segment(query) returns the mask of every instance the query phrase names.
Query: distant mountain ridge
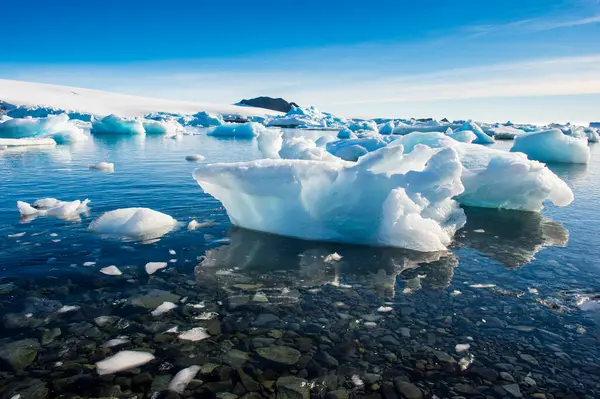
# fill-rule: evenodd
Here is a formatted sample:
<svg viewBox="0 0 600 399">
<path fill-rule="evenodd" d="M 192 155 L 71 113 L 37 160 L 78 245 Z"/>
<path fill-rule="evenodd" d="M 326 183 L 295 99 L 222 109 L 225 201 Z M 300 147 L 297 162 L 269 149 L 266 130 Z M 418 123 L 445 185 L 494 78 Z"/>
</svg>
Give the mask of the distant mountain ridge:
<svg viewBox="0 0 600 399">
<path fill-rule="evenodd" d="M 298 104 L 292 102 L 288 102 L 281 98 L 274 98 L 263 96 L 250 99 L 244 99 L 235 105 L 243 105 L 261 108 L 277 111 L 288 113 L 291 110 L 292 106 L 298 107 Z"/>
</svg>

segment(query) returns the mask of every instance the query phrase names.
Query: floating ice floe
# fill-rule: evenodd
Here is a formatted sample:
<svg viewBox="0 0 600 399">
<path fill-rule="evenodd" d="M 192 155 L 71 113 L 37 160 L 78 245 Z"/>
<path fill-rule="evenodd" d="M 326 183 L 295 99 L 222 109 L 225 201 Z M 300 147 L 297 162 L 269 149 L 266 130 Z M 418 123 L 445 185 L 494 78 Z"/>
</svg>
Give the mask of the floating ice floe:
<svg viewBox="0 0 600 399">
<path fill-rule="evenodd" d="M 179 339 L 193 341 L 198 341 L 203 340 L 210 337 L 210 335 L 206 333 L 206 329 L 205 329 L 201 327 L 196 327 L 182 333 L 178 336 Z"/>
<path fill-rule="evenodd" d="M 179 123 L 173 120 L 154 120 L 146 119 L 142 121 L 142 125 L 147 135 L 176 135 L 177 131 L 184 129 Z"/>
<path fill-rule="evenodd" d="M 122 208 L 116 210 L 107 212 L 96 219 L 89 225 L 88 230 L 98 234 L 144 240 L 158 238 L 172 230 L 178 222 L 169 215 L 147 208 Z"/>
<path fill-rule="evenodd" d="M 506 152 L 479 145 L 460 143 L 441 133 L 412 133 L 394 140 L 390 145 L 403 145 L 408 153 L 412 151 L 420 144 L 433 148 L 454 148 L 458 153 L 463 168 L 461 180 L 464 186 L 464 192 L 455 197 L 461 204 L 470 206 L 490 208 L 498 208 L 531 211 L 540 211 L 543 207 L 543 203 L 548 200 L 559 206 L 565 206 L 571 203 L 573 199 L 573 193 L 566 183 L 540 162 L 528 160 L 524 154 Z"/>
<path fill-rule="evenodd" d="M 99 162 L 95 164 L 89 164 L 88 167 L 89 169 L 98 170 L 104 172 L 114 172 L 114 163 L 104 162 Z"/>
<path fill-rule="evenodd" d="M 190 126 L 210 127 L 223 125 L 225 123 L 223 118 L 221 115 L 217 115 L 211 114 L 207 112 L 199 112 L 191 116 L 191 118 L 186 124 Z"/>
<path fill-rule="evenodd" d="M 446 133 L 448 136 L 455 140 L 459 142 L 467 143 L 471 143 L 475 141 L 477 137 L 473 131 L 467 130 L 462 130 L 464 131 L 448 132 Z"/>
<path fill-rule="evenodd" d="M 168 389 L 172 391 L 177 393 L 182 394 L 187 386 L 200 370 L 201 368 L 200 366 L 194 365 L 179 371 L 173 378 L 168 385 Z"/>
<path fill-rule="evenodd" d="M 492 136 L 497 140 L 514 140 L 515 138 L 525 134 L 525 131 L 516 128 L 512 126 L 508 126 L 500 125 L 501 126 L 492 127 L 485 129 L 486 133 Z"/>
<path fill-rule="evenodd" d="M 93 122 L 91 129 L 91 134 L 118 135 L 145 135 L 145 130 L 141 120 L 136 118 L 125 118 L 112 114 Z"/>
<path fill-rule="evenodd" d="M 348 125 L 347 128 L 348 129 L 354 132 L 378 132 L 379 130 L 377 125 L 375 121 L 370 120 L 366 120 L 368 121 L 356 121 Z"/>
<path fill-rule="evenodd" d="M 344 128 L 338 132 L 337 137 L 339 139 L 353 139 L 357 138 L 356 134 L 352 131 L 346 128 Z"/>
<path fill-rule="evenodd" d="M 558 129 L 551 129 L 544 131 L 529 133 L 521 135 L 516 138 L 513 146 L 510 151 L 513 152 L 520 152 L 526 154 L 529 159 L 551 163 L 571 163 L 588 164 L 590 157 L 590 150 L 587 144 L 587 139 L 568 136 Z"/>
<path fill-rule="evenodd" d="M 455 133 L 462 131 L 470 131 L 475 134 L 476 138 L 472 143 L 475 144 L 492 144 L 495 142 L 494 138 L 486 134 L 479 125 L 473 122 L 469 121 L 464 124 L 459 128 L 455 130 Z"/>
<path fill-rule="evenodd" d="M 40 216 L 48 216 L 63 219 L 77 219 L 79 214 L 86 212 L 89 210 L 87 205 L 91 202 L 87 199 L 83 201 L 76 200 L 69 202 L 58 200 L 54 198 L 45 198 L 36 201 L 32 205 L 26 202 L 21 201 L 17 201 L 17 207 L 22 217 L 30 218 Z"/>
<path fill-rule="evenodd" d="M 318 161 L 334 161 L 336 160 L 335 156 L 331 155 L 325 148 L 317 146 L 317 144 L 313 140 L 300 136 L 292 137 L 286 138 L 281 144 L 281 148 L 278 152 L 278 157 L 289 159 L 320 160 Z M 263 154 L 266 158 L 270 157 Z"/>
<path fill-rule="evenodd" d="M 250 139 L 255 137 L 262 133 L 265 129 L 264 126 L 254 122 L 249 122 L 241 124 L 230 123 L 221 125 L 214 128 L 207 133 L 208 136 L 219 137 L 235 138 Z"/>
<path fill-rule="evenodd" d="M 267 122 L 267 126 L 276 127 L 309 128 L 315 129 L 334 128 L 339 128 L 348 122 L 344 119 L 329 113 L 319 111 L 316 107 L 312 106 L 307 108 L 292 106 L 291 110 L 284 115 L 273 118 Z"/>
<path fill-rule="evenodd" d="M 167 267 L 168 263 L 166 262 L 149 262 L 145 265 L 145 269 L 147 273 L 147 274 L 151 275 L 155 273 L 157 271 Z"/>
<path fill-rule="evenodd" d="M 301 238 L 375 245 L 394 246 L 424 251 L 443 250 L 450 243 L 455 231 L 465 223 L 464 213 L 451 198 L 464 191 L 460 181 L 461 167 L 456 151 L 450 148 L 436 151 L 424 146 L 417 154 L 404 154 L 402 146 L 382 148 L 361 158 L 357 164 L 343 161 L 265 160 L 228 164 L 207 164 L 195 170 L 194 176 L 203 189 L 223 203 L 233 224 L 250 229 Z M 356 187 L 369 187 L 369 190 L 356 190 Z"/>
<path fill-rule="evenodd" d="M 97 362 L 96 365 L 97 371 L 99 375 L 113 374 L 122 371 L 141 366 L 151 361 L 155 358 L 152 354 L 146 352 L 132 351 L 122 351 L 104 360 Z"/>
<path fill-rule="evenodd" d="M 455 347 L 455 351 L 458 353 L 464 352 L 470 349 L 470 344 L 457 344 Z"/>
<path fill-rule="evenodd" d="M 178 306 L 177 305 L 171 302 L 165 301 L 154 310 L 151 313 L 152 316 L 159 316 L 168 312 L 176 308 Z"/>
<path fill-rule="evenodd" d="M 259 134 L 257 138 L 257 142 L 258 148 L 261 153 L 263 157 L 276 159 L 280 157 L 278 153 L 282 146 L 283 141 L 282 136 L 281 130 L 277 129 L 262 129 Z"/>
<path fill-rule="evenodd" d="M 395 126 L 394 121 L 389 121 L 381 126 L 379 129 L 379 133 L 385 135 L 393 134 L 393 133 Z"/>
<path fill-rule="evenodd" d="M 204 160 L 205 158 L 204 156 L 197 154 L 193 155 L 189 155 L 185 157 L 185 160 L 191 162 L 200 162 Z"/>
<path fill-rule="evenodd" d="M 42 118 L 31 118 L 31 117 L 11 119 L 0 123 L 0 138 L 9 139 L 44 138 L 52 139 L 58 144 L 63 144 L 87 140 L 88 138 L 78 126 L 69 120 L 69 116 L 65 114 L 59 115 L 52 115 Z"/>
<path fill-rule="evenodd" d="M 72 305 L 66 305 L 64 306 L 63 306 L 56 311 L 59 314 L 66 313 L 78 310 L 80 309 L 80 306 Z"/>
<path fill-rule="evenodd" d="M 116 266 L 112 265 L 103 268 L 99 270 L 102 273 L 106 275 L 117 276 L 122 275 L 122 273 Z"/>
</svg>

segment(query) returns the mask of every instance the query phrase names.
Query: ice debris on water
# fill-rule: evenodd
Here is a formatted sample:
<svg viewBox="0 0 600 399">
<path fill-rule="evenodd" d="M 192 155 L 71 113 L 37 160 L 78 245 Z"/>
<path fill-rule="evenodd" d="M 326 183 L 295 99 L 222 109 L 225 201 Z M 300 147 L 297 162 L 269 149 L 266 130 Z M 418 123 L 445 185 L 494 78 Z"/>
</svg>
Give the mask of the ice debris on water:
<svg viewBox="0 0 600 399">
<path fill-rule="evenodd" d="M 55 144 L 65 144 L 87 140 L 89 138 L 83 132 L 83 130 L 70 120 L 68 115 L 64 114 L 52 115 L 40 118 L 34 118 L 30 117 L 10 119 L 0 123 L 0 139 L 8 139 L 4 142 L 0 141 L 1 145 L 26 145 L 29 143 L 35 143 L 36 140 L 46 140 L 48 145 L 50 140 Z M 39 141 L 40 145 L 43 142 Z"/>
<path fill-rule="evenodd" d="M 192 231 L 198 228 L 200 224 L 200 223 L 195 220 L 191 220 L 193 221 L 190 221 L 187 227 L 188 230 L 191 231 Z"/>
<path fill-rule="evenodd" d="M 469 286 L 472 288 L 492 288 L 497 286 L 494 284 L 473 284 Z"/>
<path fill-rule="evenodd" d="M 470 349 L 470 344 L 457 344 L 455 347 L 455 351 L 458 353 L 464 352 Z"/>
<path fill-rule="evenodd" d="M 25 232 L 21 232 L 19 233 L 8 235 L 8 238 L 18 238 L 22 237 L 27 233 Z"/>
<path fill-rule="evenodd" d="M 193 341 L 198 341 L 203 340 L 210 337 L 210 335 L 206 333 L 206 329 L 205 329 L 201 327 L 196 327 L 182 333 L 178 336 L 179 339 Z"/>
<path fill-rule="evenodd" d="M 89 164 L 88 167 L 89 169 L 96 170 L 104 172 L 114 172 L 115 166 L 114 168 L 114 163 L 104 162 L 99 162 L 95 164 Z"/>
<path fill-rule="evenodd" d="M 118 338 L 116 339 L 112 339 L 106 342 L 103 346 L 105 348 L 109 348 L 118 346 L 126 344 L 130 342 L 130 340 L 128 339 Z"/>
<path fill-rule="evenodd" d="M 197 154 L 193 155 L 189 155 L 185 157 L 185 160 L 189 162 L 200 162 L 204 160 L 205 158 L 204 156 Z"/>
<path fill-rule="evenodd" d="M 176 255 L 176 251 L 172 249 L 169 249 L 169 254 L 172 255 Z"/>
<path fill-rule="evenodd" d="M 111 211 L 105 213 L 96 219 L 89 225 L 88 230 L 95 233 L 99 234 L 146 240 L 160 237 L 173 229 L 177 223 L 175 219 L 168 215 L 148 208 L 123 208 Z"/>
<path fill-rule="evenodd" d="M 101 269 L 100 268 L 100 272 L 106 275 L 117 276 L 122 275 L 122 273 L 116 266 L 112 265 L 110 266 L 105 267 Z"/>
<path fill-rule="evenodd" d="M 155 356 L 147 352 L 131 351 L 122 351 L 106 359 L 96 363 L 97 371 L 99 375 L 113 374 L 125 370 L 141 366 L 153 360 Z"/>
<path fill-rule="evenodd" d="M 182 394 L 187 386 L 200 370 L 200 366 L 195 365 L 181 370 L 173 377 L 168 386 L 168 389 L 177 393 Z"/>
<path fill-rule="evenodd" d="M 87 261 L 83 263 L 83 266 L 86 267 L 90 267 L 95 265 L 97 263 L 93 261 Z"/>
<path fill-rule="evenodd" d="M 27 218 L 41 216 L 48 216 L 60 219 L 72 219 L 77 218 L 80 213 L 88 212 L 88 204 L 91 202 L 87 199 L 83 201 L 76 200 L 69 202 L 58 200 L 54 198 L 45 198 L 36 201 L 32 205 L 26 202 L 21 201 L 17 201 L 17 207 L 21 215 L 22 216 Z"/>
<path fill-rule="evenodd" d="M 352 383 L 357 387 L 360 387 L 364 385 L 364 383 L 359 376 L 360 375 L 354 374 L 351 378 Z"/>
<path fill-rule="evenodd" d="M 392 307 L 382 306 L 380 306 L 377 310 L 378 312 L 383 313 L 387 313 L 392 311 L 393 309 Z"/>
<path fill-rule="evenodd" d="M 475 358 L 472 354 L 467 354 L 466 356 L 460 359 L 458 363 L 462 371 L 466 370 L 470 365 L 474 362 Z"/>
<path fill-rule="evenodd" d="M 156 317 L 166 313 L 176 308 L 178 305 L 175 304 L 171 302 L 165 301 L 155 309 L 151 312 L 151 315 Z"/>
<path fill-rule="evenodd" d="M 149 262 L 145 265 L 145 269 L 147 273 L 147 274 L 151 275 L 155 273 L 157 271 L 166 267 L 167 267 L 168 263 L 166 262 Z"/>
<path fill-rule="evenodd" d="M 72 305 L 67 305 L 63 306 L 57 310 L 57 313 L 61 314 L 64 313 L 75 311 L 80 309 L 80 306 Z"/>
<path fill-rule="evenodd" d="M 340 261 L 343 257 L 336 252 L 333 253 L 328 255 L 323 258 L 323 262 L 326 263 L 332 263 Z"/>
</svg>

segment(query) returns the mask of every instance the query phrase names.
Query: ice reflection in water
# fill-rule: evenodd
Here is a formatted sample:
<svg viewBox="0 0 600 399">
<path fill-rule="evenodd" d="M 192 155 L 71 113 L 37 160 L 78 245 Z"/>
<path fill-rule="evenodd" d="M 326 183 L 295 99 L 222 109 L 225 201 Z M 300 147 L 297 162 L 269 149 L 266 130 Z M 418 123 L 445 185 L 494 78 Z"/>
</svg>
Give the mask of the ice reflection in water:
<svg viewBox="0 0 600 399">
<path fill-rule="evenodd" d="M 391 248 L 356 246 L 301 240 L 273 235 L 233 227 L 229 233 L 230 244 L 207 251 L 204 259 L 196 268 L 196 278 L 202 282 L 212 281 L 219 284 L 232 285 L 243 283 L 260 284 L 264 287 L 281 289 L 285 287 L 296 288 L 316 287 L 327 284 L 348 288 L 357 285 L 370 287 L 378 296 L 390 298 L 396 296 L 397 280 L 403 280 L 405 293 L 414 291 L 418 279 L 418 287 L 426 286 L 432 289 L 442 289 L 448 286 L 452 278 L 454 269 L 458 264 L 457 258 L 453 253 L 445 251 L 427 253 Z M 327 261 L 326 256 L 338 252 L 343 257 L 338 261 Z"/>
<path fill-rule="evenodd" d="M 465 212 L 467 216 L 467 223 L 458 234 L 457 243 L 459 247 L 468 247 L 484 253 L 491 258 L 500 262 L 509 268 L 513 268 L 525 265 L 533 260 L 536 254 L 545 247 L 552 246 L 566 246 L 569 238 L 569 232 L 559 223 L 549 221 L 540 213 L 465 207 Z"/>
</svg>

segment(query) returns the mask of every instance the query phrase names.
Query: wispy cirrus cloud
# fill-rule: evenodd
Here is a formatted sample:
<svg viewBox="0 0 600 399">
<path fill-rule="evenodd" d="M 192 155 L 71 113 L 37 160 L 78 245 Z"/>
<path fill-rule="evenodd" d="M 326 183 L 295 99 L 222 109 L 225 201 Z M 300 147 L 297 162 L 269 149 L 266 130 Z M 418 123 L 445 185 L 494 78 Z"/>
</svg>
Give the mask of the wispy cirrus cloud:
<svg viewBox="0 0 600 399">
<path fill-rule="evenodd" d="M 583 17 L 579 16 L 567 18 L 556 18 L 542 17 L 530 18 L 506 23 L 496 24 L 477 25 L 471 26 L 465 28 L 473 38 L 496 33 L 509 34 L 523 34 L 548 31 L 558 29 L 582 26 L 600 23 L 600 12 L 591 16 Z"/>
</svg>

